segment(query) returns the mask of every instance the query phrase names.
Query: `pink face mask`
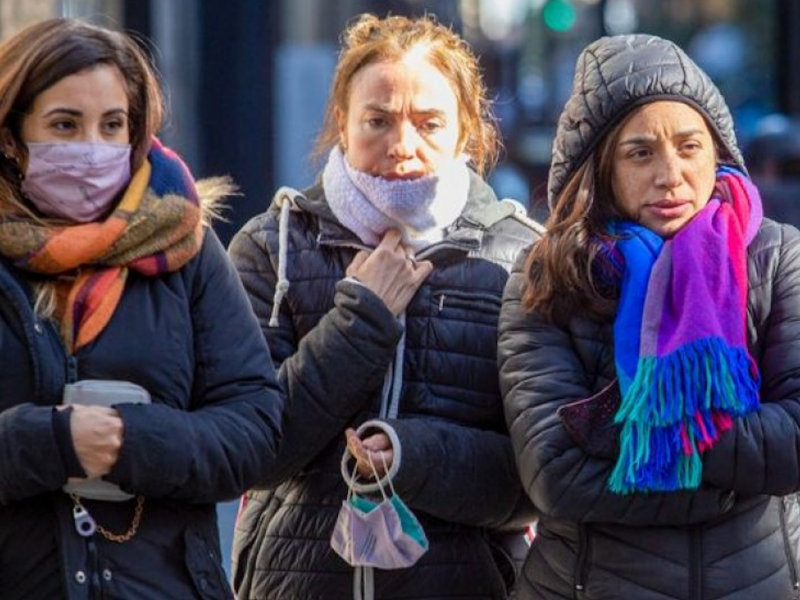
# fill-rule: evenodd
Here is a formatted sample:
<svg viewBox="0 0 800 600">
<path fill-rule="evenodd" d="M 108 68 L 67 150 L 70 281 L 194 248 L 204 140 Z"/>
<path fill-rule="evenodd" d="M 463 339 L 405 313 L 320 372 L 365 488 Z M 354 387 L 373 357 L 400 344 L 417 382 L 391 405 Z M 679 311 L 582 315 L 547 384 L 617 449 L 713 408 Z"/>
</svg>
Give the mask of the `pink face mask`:
<svg viewBox="0 0 800 600">
<path fill-rule="evenodd" d="M 62 218 L 79 223 L 91 222 L 108 212 L 114 200 L 130 179 L 130 145 L 82 142 L 60 143 L 28 143 L 28 168 L 21 184 L 22 193 L 46 216 Z"/>
</svg>

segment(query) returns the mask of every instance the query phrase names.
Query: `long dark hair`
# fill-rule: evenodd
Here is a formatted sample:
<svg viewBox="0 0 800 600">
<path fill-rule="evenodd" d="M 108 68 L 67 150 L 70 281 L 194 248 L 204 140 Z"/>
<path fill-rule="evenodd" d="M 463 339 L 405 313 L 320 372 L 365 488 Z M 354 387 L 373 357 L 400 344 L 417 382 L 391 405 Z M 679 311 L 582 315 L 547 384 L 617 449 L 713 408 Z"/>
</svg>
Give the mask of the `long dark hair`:
<svg viewBox="0 0 800 600">
<path fill-rule="evenodd" d="M 546 234 L 531 248 L 526 261 L 527 284 L 523 297 L 523 305 L 528 312 L 535 312 L 556 323 L 566 323 L 571 315 L 582 314 L 601 320 L 612 317 L 615 309 L 615 292 L 596 280 L 592 267 L 600 247 L 597 241 L 609 220 L 623 217 L 616 206 L 612 183 L 614 153 L 625 119 L 610 131 L 598 147 L 570 176 L 557 198 L 546 224 Z"/>
</svg>

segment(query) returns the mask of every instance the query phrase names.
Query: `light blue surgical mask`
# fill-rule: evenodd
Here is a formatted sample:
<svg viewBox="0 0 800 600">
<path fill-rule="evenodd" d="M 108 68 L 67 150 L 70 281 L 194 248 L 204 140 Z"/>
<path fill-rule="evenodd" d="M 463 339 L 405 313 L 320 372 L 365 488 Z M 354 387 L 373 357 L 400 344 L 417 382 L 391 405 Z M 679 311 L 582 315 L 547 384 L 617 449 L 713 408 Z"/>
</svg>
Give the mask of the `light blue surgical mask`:
<svg viewBox="0 0 800 600">
<path fill-rule="evenodd" d="M 331 546 L 350 566 L 368 566 L 383 569 L 397 569 L 410 567 L 415 564 L 428 549 L 429 545 L 423 529 L 414 515 L 397 494 L 378 502 L 374 502 L 365 498 L 354 495 L 344 501 L 339 513 L 331 540 Z"/>
<path fill-rule="evenodd" d="M 397 569 L 411 567 L 428 551 L 429 543 L 422 527 L 412 512 L 396 493 L 389 478 L 388 484 L 391 494 L 387 494 L 385 487 L 375 473 L 383 499 L 377 502 L 356 494 L 350 485 L 347 499 L 343 501 L 335 526 L 331 540 L 331 546 L 349 565 L 356 567 L 376 567 L 382 569 Z"/>
</svg>

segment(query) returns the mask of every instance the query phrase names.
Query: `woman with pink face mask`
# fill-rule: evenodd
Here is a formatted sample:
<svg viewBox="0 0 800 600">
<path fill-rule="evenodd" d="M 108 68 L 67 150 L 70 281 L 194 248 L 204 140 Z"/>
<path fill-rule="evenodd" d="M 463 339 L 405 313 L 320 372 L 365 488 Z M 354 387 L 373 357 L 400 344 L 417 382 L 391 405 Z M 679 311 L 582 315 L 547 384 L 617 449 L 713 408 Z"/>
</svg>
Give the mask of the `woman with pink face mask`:
<svg viewBox="0 0 800 600">
<path fill-rule="evenodd" d="M 184 162 L 154 137 L 162 122 L 163 102 L 153 69 L 137 43 L 122 34 L 69 19 L 55 19 L 31 25 L 0 45 L 0 441 L 0 595 L 4 600 L 112 598 L 232 599 L 221 562 L 214 503 L 237 496 L 274 468 L 282 404 L 268 350 L 237 275 L 208 222 L 216 201 L 231 188 L 227 180 L 194 181 Z"/>
</svg>

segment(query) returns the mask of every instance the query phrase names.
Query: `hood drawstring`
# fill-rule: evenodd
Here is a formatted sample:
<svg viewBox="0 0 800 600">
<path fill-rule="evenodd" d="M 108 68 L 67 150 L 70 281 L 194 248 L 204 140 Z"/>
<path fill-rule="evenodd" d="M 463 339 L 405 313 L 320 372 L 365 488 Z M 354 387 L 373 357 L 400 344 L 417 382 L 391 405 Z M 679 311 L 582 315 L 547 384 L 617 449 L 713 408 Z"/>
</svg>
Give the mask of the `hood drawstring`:
<svg viewBox="0 0 800 600">
<path fill-rule="evenodd" d="M 406 314 L 404 310 L 396 317 L 403 327 L 403 331 L 396 348 L 393 364 L 389 366 L 386 373 L 383 386 L 379 419 L 397 419 L 403 380 L 406 333 L 405 334 Z M 374 568 L 369 566 L 356 566 L 354 570 L 354 600 L 375 600 L 374 581 Z"/>
<path fill-rule="evenodd" d="M 379 418 L 386 419 L 392 419 L 396 418 L 399 410 L 399 405 L 404 373 L 404 361 L 406 334 L 405 331 L 406 317 L 405 310 L 396 317 L 403 328 L 401 336 L 396 348 L 393 364 L 389 366 L 384 380 Z"/>
<path fill-rule="evenodd" d="M 273 298 L 273 304 L 270 318 L 268 323 L 269 327 L 276 327 L 280 324 L 278 318 L 281 304 L 290 286 L 290 282 L 286 274 L 287 266 L 288 239 L 289 231 L 289 214 L 291 210 L 300 210 L 294 199 L 301 193 L 290 187 L 280 187 L 275 195 L 273 201 L 280 209 L 278 236 L 278 252 L 277 283 Z"/>
</svg>

